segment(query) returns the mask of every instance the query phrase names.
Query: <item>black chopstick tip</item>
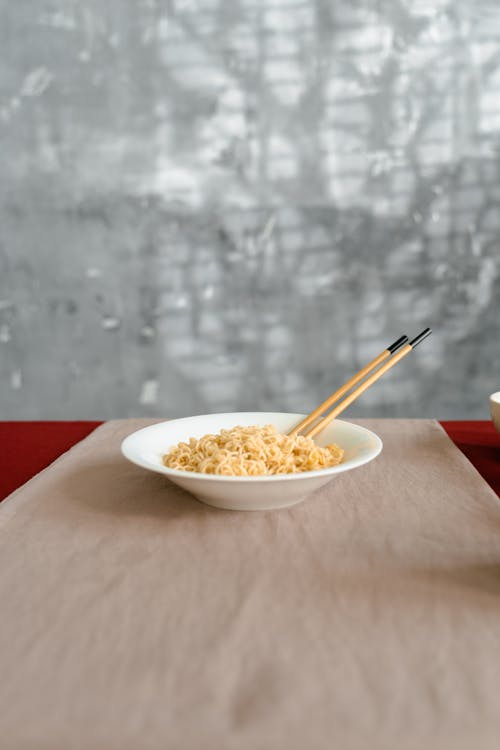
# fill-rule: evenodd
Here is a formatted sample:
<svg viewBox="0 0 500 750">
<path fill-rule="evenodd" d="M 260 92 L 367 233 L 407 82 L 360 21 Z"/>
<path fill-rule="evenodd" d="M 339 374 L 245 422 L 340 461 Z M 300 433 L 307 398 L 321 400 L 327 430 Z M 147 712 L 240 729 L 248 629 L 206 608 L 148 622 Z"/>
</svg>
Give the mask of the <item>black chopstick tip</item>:
<svg viewBox="0 0 500 750">
<path fill-rule="evenodd" d="M 392 354 L 396 351 L 402 346 L 408 342 L 408 336 L 404 335 L 403 335 L 394 342 L 389 346 L 387 348 L 388 351 Z"/>
<path fill-rule="evenodd" d="M 414 348 L 419 344 L 428 336 L 433 332 L 430 328 L 426 328 L 412 340 L 408 344 L 413 348 Z"/>
</svg>

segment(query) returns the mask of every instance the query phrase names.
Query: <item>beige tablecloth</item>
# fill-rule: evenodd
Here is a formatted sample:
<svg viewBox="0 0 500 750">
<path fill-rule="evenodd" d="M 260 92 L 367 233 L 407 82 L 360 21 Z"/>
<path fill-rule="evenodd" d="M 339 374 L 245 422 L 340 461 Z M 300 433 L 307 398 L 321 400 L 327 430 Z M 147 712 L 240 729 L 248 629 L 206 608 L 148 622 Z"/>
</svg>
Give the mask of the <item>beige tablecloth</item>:
<svg viewBox="0 0 500 750">
<path fill-rule="evenodd" d="M 383 454 L 368 466 L 338 477 L 304 503 L 283 511 L 248 513 L 220 511 L 204 506 L 166 480 L 127 463 L 118 453 L 121 439 L 147 421 L 131 420 L 107 423 L 0 505 L 0 746 L 2 750 L 265 750 L 313 750 L 498 749 L 500 745 L 500 502 L 434 421 L 365 421 L 385 442 Z"/>
</svg>

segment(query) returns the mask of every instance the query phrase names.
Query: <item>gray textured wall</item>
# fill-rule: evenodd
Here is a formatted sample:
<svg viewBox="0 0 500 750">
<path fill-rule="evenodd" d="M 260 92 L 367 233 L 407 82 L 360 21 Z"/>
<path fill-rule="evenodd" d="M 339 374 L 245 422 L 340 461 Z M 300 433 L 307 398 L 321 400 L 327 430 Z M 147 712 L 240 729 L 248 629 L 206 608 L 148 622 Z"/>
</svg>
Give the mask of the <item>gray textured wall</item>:
<svg viewBox="0 0 500 750">
<path fill-rule="evenodd" d="M 428 324 L 436 330 L 431 339 L 361 399 L 349 415 L 486 417 L 486 395 L 500 387 L 499 241 L 500 237 L 500 3 L 480 0 L 268 0 L 0 0 L 0 417 L 15 418 L 174 415 L 244 408 L 308 410 L 401 332 L 415 333 Z"/>
</svg>

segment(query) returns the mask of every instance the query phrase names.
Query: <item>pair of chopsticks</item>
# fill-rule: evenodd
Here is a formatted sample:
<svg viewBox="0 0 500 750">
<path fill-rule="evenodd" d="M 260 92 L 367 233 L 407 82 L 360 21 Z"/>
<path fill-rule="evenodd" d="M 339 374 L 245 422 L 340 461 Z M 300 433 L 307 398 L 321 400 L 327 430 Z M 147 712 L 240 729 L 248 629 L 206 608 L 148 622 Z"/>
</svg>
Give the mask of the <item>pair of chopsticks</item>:
<svg viewBox="0 0 500 750">
<path fill-rule="evenodd" d="M 322 430 L 366 390 L 408 354 L 432 332 L 430 328 L 426 328 L 410 342 L 407 335 L 402 336 L 382 352 L 351 378 L 288 433 L 290 435 L 296 434 L 306 428 L 339 400 L 345 394 L 361 382 L 353 391 L 316 424 L 311 427 L 302 434 L 311 438 Z"/>
</svg>

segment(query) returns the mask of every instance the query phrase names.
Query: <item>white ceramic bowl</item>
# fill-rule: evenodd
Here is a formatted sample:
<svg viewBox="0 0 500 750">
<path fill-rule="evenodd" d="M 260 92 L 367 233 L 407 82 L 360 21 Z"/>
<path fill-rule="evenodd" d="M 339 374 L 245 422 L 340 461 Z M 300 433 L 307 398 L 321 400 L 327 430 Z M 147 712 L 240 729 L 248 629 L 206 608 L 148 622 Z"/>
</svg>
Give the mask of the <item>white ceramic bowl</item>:
<svg viewBox="0 0 500 750">
<path fill-rule="evenodd" d="M 317 436 L 317 443 L 323 446 L 330 443 L 336 443 L 345 450 L 343 462 L 333 468 L 285 475 L 243 477 L 210 475 L 167 468 L 162 464 L 162 456 L 181 441 L 241 425 L 260 425 L 273 424 L 279 432 L 286 432 L 304 418 L 303 414 L 255 412 L 245 412 L 196 416 L 158 423 L 134 432 L 122 442 L 122 453 L 127 459 L 146 469 L 163 474 L 174 483 L 189 491 L 199 500 L 215 507 L 233 510 L 268 510 L 294 505 L 337 475 L 361 466 L 374 459 L 382 449 L 382 440 L 366 428 L 340 420 L 335 420 Z"/>
<path fill-rule="evenodd" d="M 497 431 L 500 433 L 500 390 L 490 396 L 490 409 L 491 417 Z"/>
</svg>

